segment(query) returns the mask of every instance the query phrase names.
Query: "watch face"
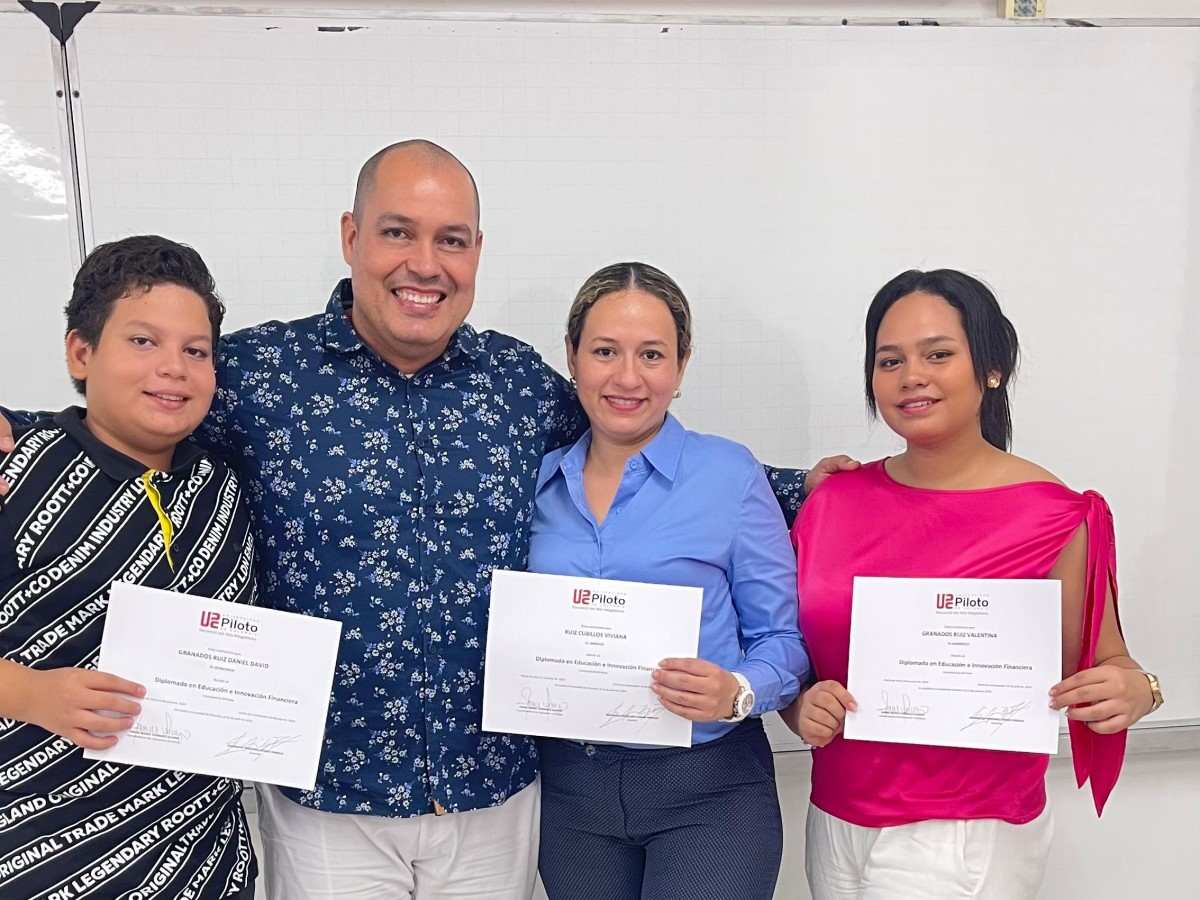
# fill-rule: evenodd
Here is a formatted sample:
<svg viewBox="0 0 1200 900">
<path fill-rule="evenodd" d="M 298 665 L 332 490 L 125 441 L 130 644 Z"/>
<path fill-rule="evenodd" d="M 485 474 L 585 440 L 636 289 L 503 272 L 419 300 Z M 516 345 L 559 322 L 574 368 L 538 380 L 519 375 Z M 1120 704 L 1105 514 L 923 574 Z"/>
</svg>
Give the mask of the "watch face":
<svg viewBox="0 0 1200 900">
<path fill-rule="evenodd" d="M 747 716 L 753 708 L 755 700 L 755 696 L 753 691 L 746 691 L 739 696 L 737 714 L 741 717 Z"/>
</svg>

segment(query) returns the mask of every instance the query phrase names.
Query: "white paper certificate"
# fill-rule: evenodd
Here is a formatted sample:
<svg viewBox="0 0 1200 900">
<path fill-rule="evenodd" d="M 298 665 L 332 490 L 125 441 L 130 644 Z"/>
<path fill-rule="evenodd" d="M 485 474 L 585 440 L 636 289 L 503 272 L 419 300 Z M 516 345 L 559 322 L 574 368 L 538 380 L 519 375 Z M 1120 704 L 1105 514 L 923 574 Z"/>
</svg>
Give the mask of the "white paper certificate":
<svg viewBox="0 0 1200 900">
<path fill-rule="evenodd" d="M 111 588 L 98 669 L 144 684 L 148 691 L 134 725 L 109 750 L 84 752 L 88 758 L 277 784 L 309 790 L 314 787 L 341 630 L 341 622 L 219 601 L 116 582 Z"/>
<path fill-rule="evenodd" d="M 848 713 L 843 733 L 849 739 L 1055 754 L 1058 742 L 1059 714 L 1049 708 L 1049 689 L 1061 679 L 1061 583 L 1055 580 L 915 579 L 855 577 L 854 585 L 847 687 L 858 703 L 858 713 Z"/>
<path fill-rule="evenodd" d="M 691 722 L 664 709 L 650 688 L 652 672 L 664 657 L 696 657 L 703 592 L 700 588 L 671 586 L 498 570 L 493 573 L 484 684 L 483 729 L 488 731 L 529 734 L 608 743 L 691 746 Z"/>
</svg>

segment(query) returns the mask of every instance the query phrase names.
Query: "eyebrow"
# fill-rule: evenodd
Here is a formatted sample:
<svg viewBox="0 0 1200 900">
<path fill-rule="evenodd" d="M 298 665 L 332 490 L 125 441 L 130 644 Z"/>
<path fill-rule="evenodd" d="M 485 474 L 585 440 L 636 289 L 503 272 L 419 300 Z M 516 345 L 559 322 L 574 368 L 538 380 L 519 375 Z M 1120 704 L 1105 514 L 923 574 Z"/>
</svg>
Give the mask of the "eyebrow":
<svg viewBox="0 0 1200 900">
<path fill-rule="evenodd" d="M 919 347 L 923 347 L 943 342 L 958 342 L 956 338 L 946 335 L 936 335 L 919 340 L 917 343 Z M 890 344 L 877 346 L 875 352 L 877 354 L 885 352 L 901 352 L 901 348 L 898 345 Z"/>
<path fill-rule="evenodd" d="M 377 220 L 377 225 L 381 226 L 389 224 L 399 224 L 413 226 L 417 224 L 416 220 L 399 213 L 382 213 Z M 438 230 L 455 232 L 470 235 L 472 230 L 470 225 L 459 223 L 444 226 Z"/>
<path fill-rule="evenodd" d="M 159 333 L 161 332 L 161 328 L 151 323 L 140 320 L 132 320 L 125 323 L 125 327 L 139 329 Z M 186 336 L 185 343 L 192 343 L 200 341 L 212 344 L 212 334 L 207 332 Z"/>
<path fill-rule="evenodd" d="M 601 335 L 591 337 L 591 341 L 603 341 L 613 343 L 619 343 L 619 339 L 612 337 Z M 640 342 L 640 346 L 655 345 L 659 345 L 666 346 L 668 342 L 660 339 L 653 339 Z"/>
</svg>

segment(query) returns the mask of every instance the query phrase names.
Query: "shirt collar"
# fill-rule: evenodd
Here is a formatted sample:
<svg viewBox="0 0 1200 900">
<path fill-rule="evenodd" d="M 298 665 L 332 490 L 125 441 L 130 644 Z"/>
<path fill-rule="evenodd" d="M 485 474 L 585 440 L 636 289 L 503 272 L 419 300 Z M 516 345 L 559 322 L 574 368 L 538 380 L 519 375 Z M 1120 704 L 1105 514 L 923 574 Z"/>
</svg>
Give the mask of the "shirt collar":
<svg viewBox="0 0 1200 900">
<path fill-rule="evenodd" d="M 686 430 L 674 416 L 668 413 L 659 431 L 638 455 L 646 460 L 647 464 L 671 482 L 675 480 L 686 436 Z M 539 491 L 559 472 L 568 477 L 582 472 L 591 440 L 592 433 L 590 427 L 563 455 L 557 465 L 540 472 L 535 491 Z"/>
<path fill-rule="evenodd" d="M 334 288 L 319 326 L 322 342 L 328 350 L 347 355 L 369 350 L 353 327 L 350 314 L 353 304 L 353 295 L 351 279 L 343 277 Z M 435 365 L 440 362 L 451 362 L 461 355 L 472 359 L 477 358 L 483 351 L 483 340 L 470 325 L 463 323 L 453 334 L 445 352 L 430 365 Z"/>
<path fill-rule="evenodd" d="M 319 324 L 322 340 L 326 348 L 339 353 L 350 354 L 364 349 L 364 345 L 351 323 L 350 312 L 353 302 L 353 297 L 350 278 L 344 278 L 337 283 L 330 297 L 324 314 Z"/>
<path fill-rule="evenodd" d="M 85 425 L 86 409 L 73 405 L 54 416 L 52 420 L 80 445 L 105 474 L 118 481 L 126 481 L 138 478 L 148 470 L 147 466 L 100 441 Z M 188 440 L 183 440 L 176 445 L 169 472 L 177 474 L 190 470 L 203 455 L 203 450 Z"/>
<path fill-rule="evenodd" d="M 653 468 L 670 481 L 674 482 L 685 440 L 686 431 L 678 420 L 668 412 L 662 427 L 650 442 L 642 449 L 641 454 Z"/>
<path fill-rule="evenodd" d="M 461 356 L 472 360 L 478 358 L 484 351 L 483 340 L 473 327 L 464 322 L 453 334 L 445 352 L 441 359 L 449 362 Z"/>
</svg>

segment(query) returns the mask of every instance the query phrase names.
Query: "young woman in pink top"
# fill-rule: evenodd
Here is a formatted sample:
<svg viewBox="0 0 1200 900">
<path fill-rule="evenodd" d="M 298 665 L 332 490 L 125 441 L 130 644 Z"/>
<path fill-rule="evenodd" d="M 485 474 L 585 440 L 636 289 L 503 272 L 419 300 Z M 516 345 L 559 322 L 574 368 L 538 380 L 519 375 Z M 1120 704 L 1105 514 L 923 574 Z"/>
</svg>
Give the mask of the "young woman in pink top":
<svg viewBox="0 0 1200 900">
<path fill-rule="evenodd" d="M 1064 680 L 1052 688 L 1046 702 L 1067 712 L 1078 783 L 1090 780 L 1098 813 L 1119 776 L 1126 728 L 1162 703 L 1156 680 L 1129 657 L 1116 616 L 1115 552 L 1111 513 L 1098 493 L 1075 493 L 1042 467 L 1006 452 L 1012 431 L 1007 391 L 1018 358 L 1017 334 L 988 289 L 974 278 L 953 270 L 903 272 L 880 290 L 867 313 L 865 373 L 868 406 L 907 442 L 904 453 L 831 478 L 807 500 L 792 531 L 798 554 L 799 613 L 817 679 L 782 715 L 790 727 L 815 748 L 805 861 L 814 900 L 906 898 L 1033 898 L 1040 886 L 1052 831 L 1044 780 L 1049 757 L 1038 754 L 846 740 L 840 735 L 847 710 L 857 708 L 845 686 L 853 576 L 1061 579 Z"/>
</svg>

